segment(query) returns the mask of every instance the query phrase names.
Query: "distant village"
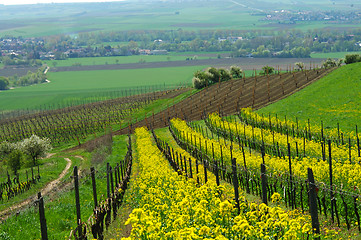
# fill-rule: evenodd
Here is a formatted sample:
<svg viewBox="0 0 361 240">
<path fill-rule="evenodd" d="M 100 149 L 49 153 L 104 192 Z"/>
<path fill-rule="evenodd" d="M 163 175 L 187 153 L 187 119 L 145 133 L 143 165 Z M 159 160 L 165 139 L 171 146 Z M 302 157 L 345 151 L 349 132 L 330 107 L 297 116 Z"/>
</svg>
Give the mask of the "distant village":
<svg viewBox="0 0 361 240">
<path fill-rule="evenodd" d="M 356 28 L 331 35 L 328 34 L 329 30 L 320 30 L 315 33 L 297 33 L 297 37 L 290 39 L 286 33 L 275 36 L 265 32 L 255 31 L 251 33 L 222 31 L 220 35 L 218 31 L 209 30 L 200 32 L 177 30 L 152 31 L 154 38 L 144 41 L 141 33 L 133 32 L 125 34 L 121 32 L 101 33 L 80 33 L 78 37 L 71 37 L 67 35 L 59 35 L 40 38 L 8 37 L 0 37 L 0 54 L 2 62 L 5 66 L 19 66 L 23 65 L 40 66 L 43 60 L 60 60 L 69 58 L 140 55 L 166 55 L 170 52 L 199 52 L 203 51 L 214 52 L 230 51 L 232 57 L 310 57 L 310 52 L 359 51 L 361 46 L 361 32 Z M 275 25 L 296 24 L 300 21 L 313 21 L 320 23 L 348 24 L 346 23 L 361 24 L 361 12 L 355 11 L 344 12 L 338 11 L 326 12 L 278 10 L 277 11 L 259 12 L 253 15 L 262 16 L 260 21 Z M 300 46 L 297 38 L 303 38 L 305 44 Z M 109 42 L 120 43 L 116 45 Z"/>
<path fill-rule="evenodd" d="M 78 46 L 78 47 L 71 46 L 59 49 L 55 48 L 50 51 L 46 51 L 44 39 L 38 38 L 14 38 L 0 38 L 0 48 L 1 56 L 5 57 L 9 57 L 11 59 L 15 58 L 38 59 L 42 60 L 61 59 L 78 57 L 101 56 L 112 56 L 141 55 L 167 55 L 169 51 L 165 50 L 135 49 L 137 50 L 126 48 L 128 47 L 113 48 L 109 46 L 91 48 L 89 47 Z M 161 38 L 154 41 L 157 42 L 162 42 Z"/>
<path fill-rule="evenodd" d="M 261 21 L 267 21 L 286 24 L 294 24 L 299 21 L 317 21 L 326 22 L 329 24 L 335 23 L 333 24 L 341 23 L 357 23 L 361 22 L 361 12 L 352 11 L 346 12 L 344 11 L 336 12 L 335 11 L 329 12 L 299 11 L 285 10 L 275 10 L 277 11 L 272 11 L 265 13 L 266 16 Z"/>
</svg>

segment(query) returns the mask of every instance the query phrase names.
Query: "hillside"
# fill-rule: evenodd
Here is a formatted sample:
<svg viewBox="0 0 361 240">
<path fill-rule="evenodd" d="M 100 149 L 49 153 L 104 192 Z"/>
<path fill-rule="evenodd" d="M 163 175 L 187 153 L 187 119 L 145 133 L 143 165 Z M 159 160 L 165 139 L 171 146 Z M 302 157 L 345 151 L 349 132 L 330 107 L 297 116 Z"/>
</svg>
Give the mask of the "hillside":
<svg viewBox="0 0 361 240">
<path fill-rule="evenodd" d="M 320 69 L 300 72 L 286 73 L 277 75 L 263 76 L 256 76 L 248 78 L 229 81 L 213 85 L 161 112 L 136 123 L 133 127 L 145 126 L 157 128 L 168 126 L 168 119 L 176 117 L 182 118 L 188 121 L 198 120 L 202 119 L 203 115 L 217 111 L 224 115 L 237 113 L 240 108 L 249 107 L 260 108 L 286 97 L 303 88 L 313 82 L 328 74 L 332 69 Z M 123 134 L 128 133 L 128 126 L 118 133 Z"/>
<path fill-rule="evenodd" d="M 354 64 L 346 65 L 334 71 L 308 87 L 284 99 L 259 110 L 259 113 L 285 115 L 293 119 L 297 117 L 300 120 L 312 119 L 312 123 L 320 126 L 321 119 L 324 123 L 325 127 L 336 127 L 338 122 L 342 130 L 355 131 L 355 125 L 360 123 L 361 111 L 360 103 L 361 99 L 360 91 L 361 87 L 361 63 Z"/>
</svg>

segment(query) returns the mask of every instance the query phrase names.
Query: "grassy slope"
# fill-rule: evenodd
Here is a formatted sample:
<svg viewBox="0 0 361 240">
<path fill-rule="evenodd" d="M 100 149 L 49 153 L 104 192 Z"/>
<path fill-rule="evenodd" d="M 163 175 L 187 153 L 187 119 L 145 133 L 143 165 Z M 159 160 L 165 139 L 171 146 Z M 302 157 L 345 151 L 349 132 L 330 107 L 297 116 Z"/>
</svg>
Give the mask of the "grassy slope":
<svg viewBox="0 0 361 240">
<path fill-rule="evenodd" d="M 340 128 L 347 131 L 352 131 L 355 129 L 355 125 L 360 123 L 359 120 L 361 117 L 361 105 L 360 107 L 361 95 L 358 89 L 361 89 L 361 82 L 360 78 L 361 72 L 361 63 L 357 63 L 344 66 L 340 68 L 313 84 L 287 98 L 270 105 L 260 110 L 259 113 L 276 113 L 280 115 L 286 115 L 294 120 L 296 117 L 301 120 L 311 119 L 311 123 L 319 125 L 322 119 L 326 127 L 336 127 L 338 122 L 340 123 Z"/>
<path fill-rule="evenodd" d="M 105 92 L 118 91 L 127 88 L 134 88 L 144 86 L 155 85 L 160 86 L 184 83 L 190 84 L 194 71 L 202 69 L 206 66 L 194 66 L 190 67 L 158 68 L 122 70 L 113 70 L 107 71 L 103 70 L 95 71 L 84 71 L 64 72 L 48 73 L 48 78 L 51 82 L 47 84 L 42 84 L 20 88 L 4 92 L 0 92 L 0 111 L 7 110 L 34 108 L 40 105 L 55 105 L 67 102 L 76 102 L 82 100 L 102 96 Z"/>
<path fill-rule="evenodd" d="M 45 210 L 49 239 L 67 239 L 71 230 L 76 227 L 76 214 L 74 192 L 72 189 L 72 191 L 60 192 L 56 198 L 57 199 L 49 199 L 46 195 L 44 200 Z M 15 215 L 9 218 L 7 221 L 0 225 L 0 239 L 40 239 L 40 227 L 38 209 L 36 208 L 30 208 L 20 212 L 18 216 Z M 97 171 L 96 180 L 97 187 L 98 201 L 104 200 L 106 193 L 106 177 L 105 179 L 106 162 L 110 162 L 111 166 L 115 166 L 126 154 L 127 136 L 124 135 L 114 137 L 114 143 L 112 155 L 108 157 L 106 161 L 97 164 L 91 162 L 89 153 L 83 152 L 82 155 L 86 155 L 85 160 L 77 163 L 78 167 L 80 165 L 82 169 L 89 169 L 90 166 L 94 166 Z M 80 179 L 80 200 L 82 221 L 86 222 L 92 213 L 93 207 L 93 199 L 91 182 L 87 176 L 85 179 Z"/>
</svg>

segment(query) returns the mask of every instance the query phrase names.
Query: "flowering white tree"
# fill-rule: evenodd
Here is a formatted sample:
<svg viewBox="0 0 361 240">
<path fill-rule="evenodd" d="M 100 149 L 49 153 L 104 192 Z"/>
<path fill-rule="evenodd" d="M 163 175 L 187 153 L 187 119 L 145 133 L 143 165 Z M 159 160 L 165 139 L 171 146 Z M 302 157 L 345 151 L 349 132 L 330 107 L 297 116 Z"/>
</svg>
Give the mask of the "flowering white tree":
<svg viewBox="0 0 361 240">
<path fill-rule="evenodd" d="M 296 66 L 300 69 L 299 70 L 303 71 L 303 70 L 305 66 L 303 62 L 296 62 L 295 65 Z"/>
<path fill-rule="evenodd" d="M 48 152 L 52 149 L 52 147 L 50 143 L 50 139 L 46 138 L 41 138 L 35 135 L 33 135 L 29 138 L 23 140 L 19 145 L 21 150 L 26 154 L 31 157 L 34 167 L 37 163 L 37 159 L 41 157 L 45 157 Z"/>
</svg>

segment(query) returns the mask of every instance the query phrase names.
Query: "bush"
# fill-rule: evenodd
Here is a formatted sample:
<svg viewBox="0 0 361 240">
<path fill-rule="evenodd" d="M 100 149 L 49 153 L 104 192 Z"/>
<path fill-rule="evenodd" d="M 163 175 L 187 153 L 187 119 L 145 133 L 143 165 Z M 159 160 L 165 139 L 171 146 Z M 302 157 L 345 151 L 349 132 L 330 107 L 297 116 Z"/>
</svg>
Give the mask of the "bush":
<svg viewBox="0 0 361 240">
<path fill-rule="evenodd" d="M 267 65 L 263 67 L 262 68 L 262 72 L 260 72 L 261 75 L 265 75 L 274 73 L 274 67 L 271 67 Z"/>
<path fill-rule="evenodd" d="M 211 67 L 204 71 L 199 71 L 195 72 L 192 81 L 194 88 L 199 89 L 203 88 L 209 85 L 211 85 L 220 81 L 227 81 L 231 79 L 232 79 L 231 73 L 227 70 L 222 68 L 218 69 Z"/>
<path fill-rule="evenodd" d="M 12 143 L 5 141 L 1 143 L 0 144 L 0 155 L 1 157 L 5 157 L 9 155 L 12 152 L 18 148 L 16 147 L 18 147 L 16 143 Z"/>
<path fill-rule="evenodd" d="M 16 174 L 17 176 L 17 172 L 21 167 L 21 162 L 23 157 L 23 153 L 20 150 L 16 149 L 9 154 L 8 159 L 8 165 L 13 172 L 15 176 Z"/>
<path fill-rule="evenodd" d="M 297 62 L 294 64 L 297 68 L 298 67 L 299 70 L 303 71 L 303 70 L 305 66 L 303 62 Z"/>
<path fill-rule="evenodd" d="M 207 71 L 210 76 L 209 78 L 210 82 L 210 83 L 214 83 L 219 82 L 221 75 L 219 71 L 220 70 L 215 69 L 217 68 L 212 67 L 207 70 L 209 71 Z"/>
<path fill-rule="evenodd" d="M 7 78 L 5 77 L 0 77 L 0 90 L 7 90 L 8 88 L 9 82 Z"/>
<path fill-rule="evenodd" d="M 326 68 L 330 68 L 335 67 L 339 64 L 336 62 L 336 60 L 329 58 L 324 62 L 323 61 L 323 66 Z M 342 61 L 340 64 L 341 66 Z"/>
<path fill-rule="evenodd" d="M 193 77 L 192 81 L 193 87 L 197 89 L 201 89 L 205 87 L 206 85 L 206 81 L 204 79 L 200 79 L 196 77 Z"/>
<path fill-rule="evenodd" d="M 361 62 L 361 56 L 358 54 L 349 54 L 345 56 L 345 61 L 344 59 L 345 64 L 349 64 L 359 62 Z"/>
<path fill-rule="evenodd" d="M 237 78 L 242 78 L 242 75 L 243 71 L 241 70 L 242 69 L 236 66 L 232 66 L 230 69 L 230 73 L 232 76 L 234 78 L 239 79 Z"/>
<path fill-rule="evenodd" d="M 222 68 L 218 70 L 218 72 L 220 76 L 220 80 L 223 81 L 227 81 L 231 79 L 232 79 L 232 77 L 230 73 L 225 69 L 222 69 Z"/>
</svg>

